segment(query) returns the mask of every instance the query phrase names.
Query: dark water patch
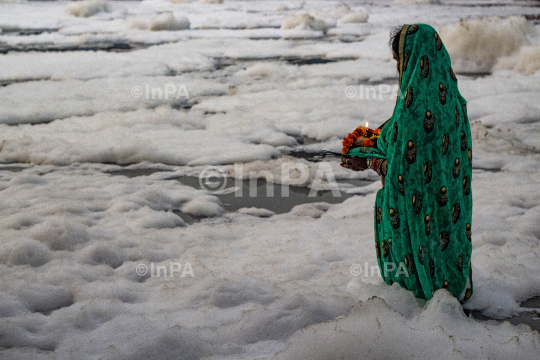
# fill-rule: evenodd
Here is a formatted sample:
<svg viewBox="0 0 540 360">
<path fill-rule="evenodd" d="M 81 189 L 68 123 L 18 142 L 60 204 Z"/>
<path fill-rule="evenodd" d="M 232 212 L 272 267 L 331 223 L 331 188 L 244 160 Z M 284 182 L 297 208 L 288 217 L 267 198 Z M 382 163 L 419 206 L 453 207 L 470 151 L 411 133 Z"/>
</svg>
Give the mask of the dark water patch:
<svg viewBox="0 0 540 360">
<path fill-rule="evenodd" d="M 188 103 L 184 102 L 180 102 L 182 103 L 175 103 L 171 104 L 171 108 L 175 110 L 190 110 L 197 102 Z"/>
<path fill-rule="evenodd" d="M 285 59 L 289 64 L 302 66 L 301 65 L 323 64 L 333 62 L 338 62 L 338 60 L 337 59 L 333 59 L 318 57 L 312 57 L 310 58 L 290 58 Z"/>
<path fill-rule="evenodd" d="M 214 57 L 213 60 L 214 60 L 214 64 L 215 70 L 220 70 L 232 65 L 236 64 L 235 63 L 231 58 L 227 57 Z"/>
<path fill-rule="evenodd" d="M 319 56 L 287 56 L 275 55 L 277 56 L 257 57 L 248 57 L 226 58 L 220 58 L 220 61 L 224 63 L 228 63 L 231 65 L 235 63 L 240 61 L 249 62 L 265 62 L 278 61 L 287 62 L 287 63 L 301 66 L 302 65 L 306 65 L 321 64 L 333 62 L 348 61 L 353 60 L 357 60 L 357 57 L 352 56 L 346 57 L 336 57 L 330 58 Z"/>
<path fill-rule="evenodd" d="M 484 172 L 497 173 L 503 171 L 499 168 L 481 168 L 473 166 L 473 171 L 480 171 Z"/>
<path fill-rule="evenodd" d="M 319 162 L 324 160 L 327 156 L 327 155 L 317 152 L 298 150 L 293 150 L 289 151 L 283 150 L 282 153 L 284 155 L 288 155 L 296 158 L 303 159 L 304 159 L 311 162 Z"/>
<path fill-rule="evenodd" d="M 248 207 L 265 208 L 278 214 L 287 213 L 296 205 L 318 202 L 327 202 L 333 204 L 340 203 L 354 195 L 339 191 L 323 190 L 315 191 L 303 186 L 284 185 L 273 183 L 261 178 L 257 179 L 250 179 L 216 178 L 215 181 L 218 185 L 214 187 L 205 184 L 198 177 L 188 176 L 182 176 L 175 179 L 185 185 L 198 189 L 205 189 L 219 198 L 223 204 L 226 211 L 233 212 L 241 208 Z M 371 185 L 373 181 L 361 180 L 344 180 L 336 182 L 339 184 L 350 184 L 356 187 Z M 223 194 L 216 193 L 215 190 L 232 188 L 237 187 L 237 191 Z"/>
<path fill-rule="evenodd" d="M 36 81 L 49 80 L 51 79 L 49 78 L 25 78 L 27 79 L 22 79 L 4 80 L 0 80 L 0 87 L 4 87 L 12 84 L 28 82 Z"/>
<path fill-rule="evenodd" d="M 130 178 L 132 178 L 142 176 L 148 176 L 158 172 L 169 172 L 173 170 L 155 169 L 147 168 L 143 168 L 141 169 L 125 169 L 106 171 L 104 172 L 115 176 L 124 176 Z"/>
<path fill-rule="evenodd" d="M 315 152 L 301 151 L 292 151 L 288 153 L 285 154 L 292 156 L 296 158 L 304 159 L 308 161 L 315 162 L 319 162 L 323 160 L 325 156 Z"/>
<path fill-rule="evenodd" d="M 224 111 L 204 111 L 203 115 L 211 115 L 222 114 L 226 114 L 226 112 Z"/>
<path fill-rule="evenodd" d="M 529 21 L 533 22 L 535 24 L 540 24 L 540 14 L 528 14 L 523 16 Z"/>
<path fill-rule="evenodd" d="M 321 141 L 310 137 L 298 135 L 288 135 L 294 137 L 298 143 L 299 144 L 303 145 L 307 145 L 317 143 L 323 142 Z"/>
<path fill-rule="evenodd" d="M 525 324 L 529 326 L 534 330 L 540 332 L 540 296 L 537 296 L 524 301 L 520 305 L 522 309 L 530 308 L 530 311 L 521 312 L 519 315 L 506 319 L 502 320 L 489 318 L 481 313 L 481 311 L 475 310 L 471 310 L 470 313 L 475 319 L 483 321 L 493 320 L 499 322 L 507 321 L 514 325 Z"/>
<path fill-rule="evenodd" d="M 523 308 L 536 308 L 540 309 L 540 296 L 536 296 L 536 297 L 531 298 L 524 301 L 519 305 Z"/>
<path fill-rule="evenodd" d="M 290 56 L 285 57 L 280 57 L 280 60 L 288 62 L 290 64 L 302 66 L 303 65 L 307 65 L 322 64 L 339 62 L 344 61 L 356 60 L 356 57 L 341 57 L 329 58 L 317 56 L 306 57 Z"/>
<path fill-rule="evenodd" d="M 347 43 L 360 42 L 364 40 L 365 40 L 366 36 L 364 35 L 341 35 L 336 39 L 340 41 L 340 42 Z"/>
<path fill-rule="evenodd" d="M 483 78 L 491 75 L 491 72 L 456 72 L 458 71 L 454 72 L 458 75 L 464 76 L 474 80 L 479 78 Z"/>
<path fill-rule="evenodd" d="M 256 40 L 254 41 L 261 40 L 279 40 L 283 37 L 280 35 L 268 35 L 264 36 L 260 35 L 262 36 L 256 36 L 248 37 L 249 40 Z"/>
<path fill-rule="evenodd" d="M 250 185 L 248 181 L 243 181 L 242 191 L 219 196 L 228 211 L 235 211 L 244 207 L 255 207 L 268 209 L 278 214 L 287 213 L 296 205 L 318 202 L 325 202 L 333 204 L 340 203 L 354 195 L 339 191 L 334 194 L 331 190 L 313 191 L 305 187 L 295 186 L 283 186 L 280 184 L 273 184 L 261 179 L 250 182 L 257 185 Z M 356 181 L 356 186 L 364 186 L 372 183 L 371 182 Z M 284 193 L 283 188 L 288 188 L 288 193 Z M 270 189 L 273 189 L 273 196 L 272 194 Z M 250 190 L 254 193 L 250 195 Z"/>
<path fill-rule="evenodd" d="M 178 216 L 188 224 L 190 224 L 190 225 L 196 222 L 197 222 L 206 217 L 192 215 L 185 213 L 178 209 L 173 210 L 171 211 Z"/>
<path fill-rule="evenodd" d="M 398 77 L 390 77 L 386 78 L 372 79 L 360 80 L 357 85 L 372 85 L 370 86 L 379 85 L 395 85 L 397 86 L 399 80 Z"/>
<path fill-rule="evenodd" d="M 39 35 L 43 33 L 51 33 L 56 32 L 60 29 L 58 28 L 21 28 L 17 27 L 3 26 L 5 27 L 1 27 L 2 33 L 3 34 L 7 35 L 26 36 L 35 35 Z"/>
<path fill-rule="evenodd" d="M 13 119 L 5 119 L 6 122 L 2 123 L 2 125 L 11 126 L 18 127 L 16 126 L 23 125 L 34 125 L 47 124 L 57 120 L 65 119 L 63 118 L 42 117 L 44 118 L 41 118 L 36 120 L 32 119 L 31 121 L 21 121 L 17 118 L 14 122 Z M 91 116 L 95 114 L 88 115 L 78 114 L 76 115 L 71 115 L 74 116 Z M 67 116 L 64 118 L 68 118 L 72 116 Z"/>
<path fill-rule="evenodd" d="M 20 172 L 30 167 L 26 166 L 10 165 L 8 165 L 6 166 L 0 166 L 0 171 L 16 172 Z"/>
<path fill-rule="evenodd" d="M 129 51 L 140 47 L 128 42 L 114 42 L 104 41 L 102 42 L 79 44 L 64 44 L 46 43 L 24 44 L 10 45 L 0 44 L 0 53 L 5 54 L 9 52 L 28 52 L 32 51 L 41 52 L 58 52 L 81 51 L 99 51 L 122 52 Z"/>
<path fill-rule="evenodd" d="M 294 150 L 282 150 L 282 154 L 291 156 L 293 157 L 307 160 L 311 162 L 319 162 L 324 160 L 328 158 L 331 162 L 332 161 L 340 162 L 341 156 L 336 154 L 325 152 L 327 150 L 319 151 Z"/>
<path fill-rule="evenodd" d="M 495 1 L 465 1 L 452 1 L 445 4 L 447 5 L 467 7 L 505 7 L 510 6 L 515 7 L 513 6 L 528 7 L 540 7 L 540 0 L 530 0 L 528 1 L 524 0 L 502 1 L 497 2 Z"/>
<path fill-rule="evenodd" d="M 304 186 L 284 185 L 270 182 L 263 178 L 253 179 L 237 179 L 229 177 L 220 177 L 205 179 L 193 176 L 178 176 L 170 179 L 199 190 L 203 189 L 216 196 L 220 199 L 226 211 L 233 212 L 245 207 L 265 208 L 278 214 L 287 213 L 296 205 L 318 202 L 327 202 L 333 204 L 340 203 L 355 195 L 336 190 L 312 190 Z M 169 171 L 160 169 L 122 169 L 105 172 L 113 175 L 125 176 L 131 178 L 139 176 L 148 176 L 154 173 Z M 172 211 L 187 223 L 192 224 L 206 217 L 190 215 L 177 209 Z M 373 184 L 372 180 L 340 180 L 336 183 L 341 186 L 349 184 L 355 187 L 361 187 Z M 213 180 L 216 185 L 212 185 Z"/>
</svg>

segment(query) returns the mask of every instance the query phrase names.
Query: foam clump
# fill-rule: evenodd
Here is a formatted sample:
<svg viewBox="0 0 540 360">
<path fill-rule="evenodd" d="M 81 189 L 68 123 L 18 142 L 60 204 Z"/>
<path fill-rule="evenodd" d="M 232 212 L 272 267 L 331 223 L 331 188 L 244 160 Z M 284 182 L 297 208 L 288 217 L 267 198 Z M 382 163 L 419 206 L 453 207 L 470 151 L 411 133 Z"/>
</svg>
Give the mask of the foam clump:
<svg viewBox="0 0 540 360">
<path fill-rule="evenodd" d="M 499 59 L 495 65 L 493 69 L 496 70 L 512 70 L 520 72 L 526 74 L 531 75 L 540 70 L 540 47 L 536 46 L 523 46 L 517 54 L 504 58 Z"/>
<path fill-rule="evenodd" d="M 121 266 L 124 260 L 124 256 L 121 249 L 117 246 L 105 243 L 101 243 L 99 244 L 95 244 L 87 247 L 80 252 L 79 257 L 80 261 L 85 264 L 94 265 L 104 264 L 114 268 Z"/>
<path fill-rule="evenodd" d="M 19 299 L 29 311 L 36 312 L 45 312 L 69 306 L 73 303 L 73 294 L 71 290 L 61 286 L 46 284 L 29 284 L 15 291 Z"/>
<path fill-rule="evenodd" d="M 286 349 L 275 356 L 276 359 L 398 359 L 418 357 L 419 353 L 425 359 L 446 358 L 462 358 L 463 353 L 468 358 L 509 358 L 532 359 L 531 354 L 537 353 L 540 336 L 536 333 L 524 328 L 495 324 L 480 323 L 466 317 L 459 303 L 448 291 L 442 289 L 437 291 L 423 309 L 417 307 L 408 319 L 397 311 L 391 309 L 383 299 L 375 296 L 354 306 L 347 315 L 322 323 L 312 325 L 297 332 L 287 340 Z M 491 336 L 495 331 L 498 336 Z M 425 344 L 437 344 L 431 346 Z"/>
<path fill-rule="evenodd" d="M 320 202 L 316 203 L 312 203 L 296 205 L 290 212 L 292 214 L 298 216 L 303 216 L 315 218 L 320 218 L 324 212 L 325 212 L 332 206 L 328 203 L 324 202 Z"/>
<path fill-rule="evenodd" d="M 0 262 L 9 266 L 24 265 L 29 265 L 33 267 L 37 267 L 43 265 L 51 260 L 52 252 L 44 244 L 32 239 L 17 239 L 17 240 L 7 244 L 3 244 L 0 248 Z"/>
<path fill-rule="evenodd" d="M 101 12 L 109 12 L 109 6 L 107 2 L 102 0 L 92 0 L 90 1 L 80 1 L 72 2 L 66 5 L 66 13 L 73 16 L 80 17 L 89 17 Z"/>
<path fill-rule="evenodd" d="M 209 217 L 212 216 L 217 216 L 223 212 L 223 208 L 219 203 L 219 199 L 209 195 L 207 196 L 200 196 L 193 199 L 188 202 L 181 207 L 182 211 L 188 214 L 198 216 L 205 216 Z"/>
<path fill-rule="evenodd" d="M 332 10 L 330 14 L 332 18 L 337 19 L 338 19 L 350 13 L 351 11 L 350 7 L 349 6 L 344 4 L 336 7 Z"/>
<path fill-rule="evenodd" d="M 472 19 L 462 19 L 458 23 L 442 25 L 439 33 L 451 57 L 454 70 L 464 72 L 490 72 L 499 58 L 515 54 L 523 45 L 528 45 L 527 34 L 532 30 L 524 17 L 512 16 L 507 18 L 495 17 L 488 17 Z"/>
<path fill-rule="evenodd" d="M 341 5 L 336 7 L 330 11 L 325 11 L 321 10 L 316 12 L 317 16 L 321 17 L 325 17 L 329 15 L 333 19 L 338 20 L 339 23 L 364 23 L 368 21 L 369 15 L 368 11 L 363 7 L 356 7 L 355 11 L 351 11 L 350 7 L 346 5 Z"/>
<path fill-rule="evenodd" d="M 323 31 L 325 34 L 327 30 L 335 26 L 335 24 L 325 22 L 324 20 L 315 17 L 308 14 L 301 14 L 299 15 L 292 15 L 285 18 L 282 23 L 281 29 L 287 29 L 308 30 Z"/>
<path fill-rule="evenodd" d="M 168 31 L 185 30 L 190 28 L 190 21 L 184 16 L 180 17 L 176 17 L 170 12 L 165 12 L 167 13 L 162 13 L 155 16 L 147 22 L 147 21 L 139 19 L 128 19 L 126 23 L 128 28 L 155 31 Z"/>
<path fill-rule="evenodd" d="M 148 25 L 148 30 L 154 31 L 173 30 L 184 30 L 190 28 L 190 24 L 189 20 L 185 17 L 176 18 L 172 13 L 164 13 L 154 16 L 150 21 Z"/>
<path fill-rule="evenodd" d="M 74 221 L 70 221 L 64 218 L 56 217 L 50 219 L 31 228 L 29 233 L 31 237 L 48 246 L 52 250 L 74 250 L 77 245 L 87 242 L 90 238 L 85 226 Z"/>
<path fill-rule="evenodd" d="M 237 210 L 238 213 L 248 215 L 259 217 L 270 217 L 276 214 L 276 213 L 267 209 L 261 208 L 251 207 L 249 208 L 245 207 Z"/>
<path fill-rule="evenodd" d="M 154 211 L 147 206 L 143 208 L 138 212 L 141 217 L 137 222 L 140 226 L 147 229 L 151 229 L 172 228 L 186 226 L 186 223 L 178 216 L 171 212 Z"/>
<path fill-rule="evenodd" d="M 366 10 L 362 8 L 362 9 L 346 14 L 339 19 L 340 24 L 341 23 L 366 23 L 369 17 L 367 10 Z"/>
</svg>

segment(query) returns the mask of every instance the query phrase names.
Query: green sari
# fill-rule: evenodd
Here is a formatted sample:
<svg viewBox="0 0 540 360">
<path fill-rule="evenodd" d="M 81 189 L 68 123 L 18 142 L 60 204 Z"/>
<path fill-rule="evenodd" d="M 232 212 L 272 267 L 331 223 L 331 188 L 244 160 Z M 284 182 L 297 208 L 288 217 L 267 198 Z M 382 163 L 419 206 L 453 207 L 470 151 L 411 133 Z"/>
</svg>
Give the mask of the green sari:
<svg viewBox="0 0 540 360">
<path fill-rule="evenodd" d="M 378 262 L 382 277 L 388 285 L 397 282 L 420 298 L 430 299 L 436 289 L 445 288 L 462 302 L 468 300 L 472 294 L 471 243 L 472 196 L 471 189 L 472 167 L 472 152 L 470 127 L 467 115 L 466 101 L 459 93 L 455 75 L 452 70 L 449 56 L 436 31 L 429 24 L 404 25 L 400 34 L 399 51 L 400 66 L 399 81 L 400 94 L 391 119 L 383 125 L 376 149 L 353 149 L 349 153 L 364 156 L 382 157 L 387 158 L 387 174 L 384 187 L 377 192 L 375 208 L 375 244 Z"/>
</svg>

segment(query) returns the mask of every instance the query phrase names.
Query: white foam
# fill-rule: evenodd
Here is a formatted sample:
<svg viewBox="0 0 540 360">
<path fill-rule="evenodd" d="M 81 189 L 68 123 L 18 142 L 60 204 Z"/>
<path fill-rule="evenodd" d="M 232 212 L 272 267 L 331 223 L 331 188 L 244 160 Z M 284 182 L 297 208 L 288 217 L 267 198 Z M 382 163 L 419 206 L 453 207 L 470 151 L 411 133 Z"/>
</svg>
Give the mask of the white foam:
<svg viewBox="0 0 540 360">
<path fill-rule="evenodd" d="M 164 13 L 154 16 L 150 21 L 148 25 L 148 30 L 154 31 L 171 30 L 169 31 L 178 30 L 182 30 L 189 29 L 190 25 L 189 20 L 185 17 L 179 17 L 181 18 L 176 17 L 171 13 Z"/>
<path fill-rule="evenodd" d="M 452 66 L 456 71 L 479 72 L 489 72 L 500 57 L 508 56 L 516 52 L 523 46 L 529 43 L 527 35 L 532 30 L 524 17 L 516 16 L 511 16 L 506 18 L 496 17 L 490 17 L 471 19 L 462 19 L 458 23 L 443 25 L 439 28 L 439 33 L 452 59 Z"/>
<path fill-rule="evenodd" d="M 100 12 L 109 12 L 109 6 L 108 2 L 101 0 L 92 0 L 88 1 L 86 0 L 81 1 L 77 1 L 71 2 L 66 5 L 66 13 L 73 16 L 80 17 L 89 17 L 96 14 Z"/>
<path fill-rule="evenodd" d="M 246 208 L 245 207 L 237 210 L 238 213 L 243 214 L 259 217 L 269 217 L 275 215 L 275 213 L 274 212 L 267 209 L 254 207 Z"/>
<path fill-rule="evenodd" d="M 53 218 L 34 226 L 30 232 L 30 234 L 34 239 L 38 240 L 47 245 L 53 250 L 72 250 L 79 244 L 86 243 L 89 239 L 89 235 L 84 225 L 78 222 L 72 220 L 70 221 L 64 218 Z M 54 212 L 52 208 L 50 212 Z"/>
<path fill-rule="evenodd" d="M 335 27 L 335 23 L 316 18 L 308 14 L 301 14 L 299 15 L 290 15 L 284 19 L 281 25 L 281 29 L 313 30 L 317 31 L 321 31 L 325 34 L 329 28 Z"/>
<path fill-rule="evenodd" d="M 385 301 L 379 297 L 373 297 L 356 305 L 347 315 L 328 322 L 313 325 L 294 334 L 287 342 L 287 348 L 274 358 L 279 359 L 323 359 L 358 358 L 369 359 L 414 357 L 421 353 L 424 358 L 462 358 L 465 353 L 467 358 L 514 357 L 514 351 L 519 351 L 521 359 L 533 359 L 538 350 L 539 333 L 529 332 L 524 329 L 516 328 L 507 323 L 500 325 L 495 324 L 485 325 L 466 318 L 458 301 L 445 290 L 438 290 L 426 305 L 423 310 L 419 309 L 409 318 L 391 309 Z M 476 346 L 477 338 L 484 338 L 483 346 Z M 507 342 L 515 342 L 515 347 L 509 347 Z M 438 344 L 435 346 L 426 346 L 426 344 Z M 498 334 L 494 337 L 487 334 Z"/>
<path fill-rule="evenodd" d="M 355 12 L 342 16 L 339 20 L 340 23 L 364 23 L 368 21 L 369 15 L 367 12 Z"/>
<path fill-rule="evenodd" d="M 119 267 L 123 262 L 124 256 L 121 249 L 117 246 L 104 243 L 100 244 L 96 244 L 89 246 L 84 249 L 79 253 L 79 257 L 80 261 L 86 264 L 93 265 L 98 265 L 102 264 L 107 265 L 113 268 Z"/>
<path fill-rule="evenodd" d="M 513 70 L 521 72 L 527 74 L 531 75 L 540 69 L 540 47 L 536 46 L 524 46 L 520 48 L 518 53 L 512 56 L 507 57 L 503 58 L 499 58 L 497 62 L 494 67 L 494 70 Z"/>
<path fill-rule="evenodd" d="M 0 249 L 0 262 L 10 266 L 23 265 L 27 264 L 34 267 L 40 266 L 51 260 L 52 254 L 50 250 L 44 245 L 32 239 L 18 239 L 10 243 L 3 243 Z"/>
<path fill-rule="evenodd" d="M 117 10 L 82 19 L 64 14 L 66 2 L 35 2 L 4 7 L 0 13 L 5 46 L 85 46 L 121 42 L 150 47 L 126 52 L 10 52 L 1 56 L 0 122 L 0 146 L 0 325 L 3 359 L 93 358 L 136 359 L 186 358 L 229 359 L 294 358 L 488 358 L 537 359 L 540 338 L 531 328 L 465 318 L 457 301 L 441 290 L 428 305 L 397 285 L 387 286 L 379 276 L 373 242 L 373 203 L 382 183 L 374 171 L 354 172 L 340 167 L 338 158 L 328 157 L 319 162 L 281 155 L 280 150 L 341 150 L 341 137 L 368 120 L 374 128 L 389 118 L 396 102 L 389 92 L 378 98 L 380 88 L 375 84 L 376 98 L 365 98 L 372 81 L 382 81 L 390 88 L 399 81 L 388 43 L 389 27 L 406 19 L 409 23 L 454 24 L 463 14 L 461 5 L 396 7 L 368 3 L 369 24 L 343 23 L 339 19 L 362 10 L 355 5 L 345 6 L 316 1 L 288 1 L 287 10 L 275 11 L 282 1 L 228 1 L 223 5 L 173 5 L 167 1 L 130 2 L 128 12 Z M 517 67 L 520 52 L 526 64 L 534 64 L 536 55 L 527 55 L 525 44 L 509 55 L 511 63 L 490 75 L 474 78 L 458 74 L 460 90 L 467 100 L 473 135 L 473 296 L 465 306 L 499 319 L 521 313 L 520 302 L 538 294 L 540 286 L 539 244 L 540 240 L 540 103 L 540 72 Z M 246 207 L 233 212 L 213 194 L 188 186 L 211 164 L 220 164 L 220 173 L 248 180 L 267 174 L 276 190 L 274 201 L 283 201 L 278 184 L 291 184 L 313 190 L 326 182 L 315 183 L 319 168 L 340 180 L 339 191 L 356 195 L 335 205 L 312 199 L 281 215 L 258 207 L 252 197 Z M 320 30 L 279 30 L 285 16 L 303 14 L 338 25 L 324 36 Z M 190 31 L 146 31 L 150 18 L 174 10 L 173 17 L 189 16 Z M 145 99 L 146 85 L 163 89 L 166 84 L 187 85 L 190 99 Z M 466 7 L 468 17 L 531 13 L 531 8 L 518 5 Z M 38 35 L 18 36 L 8 29 L 47 28 L 52 30 Z M 221 190 L 226 200 L 235 190 L 249 196 L 248 188 L 234 186 Z M 303 59 L 338 60 L 324 64 L 289 65 Z M 341 184 L 344 179 L 374 181 L 366 187 Z M 126 27 L 127 18 L 141 20 L 144 30 Z M 142 96 L 137 98 L 130 93 L 133 86 L 141 86 Z M 363 271 L 356 277 L 350 270 L 357 263 Z M 352 85 L 357 95 L 345 91 Z M 177 272 L 170 276 L 171 263 Z"/>
<path fill-rule="evenodd" d="M 271 63 L 259 63 L 247 68 L 246 70 L 242 70 L 236 73 L 236 75 L 243 76 L 245 75 L 253 77 L 280 77 L 290 75 L 291 71 L 293 67 L 281 64 Z"/>
</svg>

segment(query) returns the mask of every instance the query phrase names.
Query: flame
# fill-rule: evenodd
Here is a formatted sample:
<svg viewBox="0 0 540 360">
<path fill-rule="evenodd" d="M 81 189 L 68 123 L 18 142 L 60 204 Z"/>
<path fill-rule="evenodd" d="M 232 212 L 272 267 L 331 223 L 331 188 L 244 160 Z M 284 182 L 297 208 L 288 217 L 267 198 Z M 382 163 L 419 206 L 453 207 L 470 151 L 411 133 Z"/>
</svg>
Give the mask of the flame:
<svg viewBox="0 0 540 360">
<path fill-rule="evenodd" d="M 366 122 L 366 128 L 368 128 L 368 122 Z"/>
</svg>

